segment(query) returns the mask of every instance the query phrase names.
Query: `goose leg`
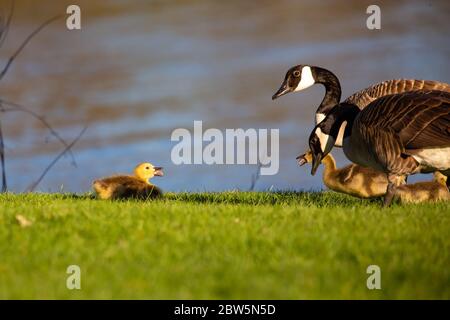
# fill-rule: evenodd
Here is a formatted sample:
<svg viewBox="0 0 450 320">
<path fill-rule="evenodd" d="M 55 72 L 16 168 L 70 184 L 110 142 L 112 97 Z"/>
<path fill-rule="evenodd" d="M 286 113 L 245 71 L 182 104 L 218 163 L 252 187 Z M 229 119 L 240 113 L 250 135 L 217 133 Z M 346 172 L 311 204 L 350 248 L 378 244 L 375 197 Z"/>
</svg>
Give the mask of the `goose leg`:
<svg viewBox="0 0 450 320">
<path fill-rule="evenodd" d="M 393 200 L 396 193 L 397 186 L 401 184 L 402 184 L 402 182 L 406 181 L 407 176 L 399 176 L 392 174 L 388 174 L 388 184 L 387 191 L 384 198 L 384 207 L 387 207 L 391 205 Z"/>
<path fill-rule="evenodd" d="M 389 182 L 388 184 L 387 191 L 384 198 L 384 202 L 383 206 L 385 207 L 389 207 L 392 203 L 396 190 L 396 185 L 393 183 Z"/>
</svg>

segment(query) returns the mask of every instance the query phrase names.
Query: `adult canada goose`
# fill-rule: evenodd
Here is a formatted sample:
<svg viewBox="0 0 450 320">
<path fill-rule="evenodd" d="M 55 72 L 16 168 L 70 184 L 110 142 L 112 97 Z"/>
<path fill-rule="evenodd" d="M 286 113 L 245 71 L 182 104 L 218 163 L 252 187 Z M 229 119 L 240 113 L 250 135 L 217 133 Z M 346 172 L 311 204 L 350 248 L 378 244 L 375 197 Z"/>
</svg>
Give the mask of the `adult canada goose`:
<svg viewBox="0 0 450 320">
<path fill-rule="evenodd" d="M 441 91 L 416 91 L 387 96 L 377 99 L 361 111 L 356 105 L 347 103 L 342 103 L 332 109 L 321 123 L 314 128 L 309 139 L 309 143 L 313 156 L 313 163 L 311 173 L 315 174 L 318 166 L 323 158 L 331 151 L 338 136 L 341 126 L 345 126 L 344 139 L 344 152 L 347 158 L 358 165 L 369 167 L 387 174 L 388 184 L 387 192 L 385 196 L 385 205 L 389 205 L 392 201 L 397 186 L 403 181 L 402 177 L 420 172 L 428 172 L 441 171 L 447 176 L 450 172 L 450 93 Z"/>
<path fill-rule="evenodd" d="M 315 119 L 316 125 L 323 120 L 328 113 L 340 102 L 341 96 L 341 85 L 336 75 L 332 72 L 321 67 L 304 65 L 297 65 L 289 69 L 280 88 L 271 98 L 274 99 L 291 92 L 297 92 L 308 88 L 317 83 L 322 84 L 325 88 L 325 95 L 321 103 L 316 111 Z M 450 84 L 442 82 L 427 80 L 401 79 L 394 79 L 381 82 L 359 91 L 348 97 L 344 102 L 355 105 L 360 109 L 364 109 L 371 102 L 381 97 L 388 95 L 420 90 L 437 90 L 450 92 Z M 345 127 L 344 125 L 338 130 L 339 134 L 334 143 L 338 147 L 342 147 Z M 379 174 L 371 168 L 367 168 L 367 174 L 372 175 Z M 317 135 L 323 140 L 327 139 L 318 132 Z M 297 159 L 302 156 L 301 154 Z"/>
<path fill-rule="evenodd" d="M 93 188 L 99 198 L 104 200 L 109 199 L 113 200 L 116 199 L 126 199 L 131 198 L 142 199 L 155 198 L 161 196 L 162 194 L 161 190 L 157 187 L 148 181 L 155 176 L 163 176 L 163 172 L 161 167 L 155 167 L 149 163 L 142 163 L 135 167 L 133 176 L 129 175 L 117 175 L 93 181 Z"/>
<path fill-rule="evenodd" d="M 301 91 L 310 87 L 317 83 L 322 84 L 325 88 L 325 95 L 315 114 L 315 120 L 316 124 L 322 121 L 331 110 L 335 106 L 340 103 L 341 95 L 341 85 L 336 75 L 330 71 L 321 67 L 304 65 L 298 65 L 289 69 L 280 88 L 272 97 L 273 100 L 278 98 L 288 93 Z M 344 102 L 352 104 L 363 110 L 371 102 L 381 97 L 388 95 L 420 90 L 437 90 L 450 92 L 450 84 L 436 81 L 407 79 L 398 79 L 394 80 L 389 80 L 381 82 L 357 92 L 348 97 Z M 342 147 L 342 136 L 344 129 L 342 128 L 341 134 L 335 141 L 336 146 Z"/>
<path fill-rule="evenodd" d="M 321 160 L 324 165 L 323 178 L 323 182 L 330 190 L 351 195 L 360 198 L 367 198 L 380 197 L 386 194 L 388 184 L 388 180 L 385 173 L 353 164 L 351 164 L 339 169 L 336 166 L 336 162 L 331 154 L 328 154 Z M 450 200 L 450 194 L 446 184 L 447 177 L 439 172 L 434 172 L 434 177 L 433 181 L 419 182 L 412 184 L 399 186 L 394 197 L 399 199 L 401 203 L 416 203 L 428 201 L 437 201 Z M 300 165 L 312 162 L 312 153 L 309 151 L 298 158 Z"/>
</svg>

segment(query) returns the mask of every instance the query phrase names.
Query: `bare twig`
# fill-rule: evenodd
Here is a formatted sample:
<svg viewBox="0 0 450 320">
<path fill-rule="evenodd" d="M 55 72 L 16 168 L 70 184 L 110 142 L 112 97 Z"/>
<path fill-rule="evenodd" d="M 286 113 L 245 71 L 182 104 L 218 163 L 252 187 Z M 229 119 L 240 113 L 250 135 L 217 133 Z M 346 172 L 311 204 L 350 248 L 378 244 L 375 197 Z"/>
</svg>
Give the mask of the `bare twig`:
<svg viewBox="0 0 450 320">
<path fill-rule="evenodd" d="M 8 16 L 6 19 L 5 24 L 0 27 L 2 28 L 0 31 L 0 46 L 1 48 L 7 36 L 9 31 L 10 25 L 14 11 L 15 3 L 13 0 L 11 0 L 10 11 Z"/>
<path fill-rule="evenodd" d="M 84 127 L 83 129 L 77 137 L 59 154 L 58 155 L 46 168 L 38 179 L 27 188 L 26 192 L 33 192 L 38 185 L 43 179 L 45 176 L 56 163 L 62 157 L 75 145 L 82 136 L 87 129 L 87 127 Z"/>
<path fill-rule="evenodd" d="M 261 175 L 261 169 L 262 165 L 261 162 L 258 162 L 257 171 L 256 173 L 252 175 L 251 185 L 249 190 L 253 192 L 256 185 L 256 183 L 259 179 Z"/>
<path fill-rule="evenodd" d="M 46 169 L 36 182 L 35 182 L 29 186 L 28 190 L 33 191 L 56 162 L 67 153 L 69 152 L 72 158 L 72 163 L 76 166 L 74 157 L 71 151 L 71 147 L 77 142 L 86 129 L 85 127 L 80 134 L 71 144 L 67 144 L 60 136 L 41 115 L 20 105 L 0 99 L 0 112 L 15 111 L 19 111 L 27 113 L 31 115 L 40 121 L 49 129 L 51 134 L 65 146 L 64 151 L 58 155 L 50 165 Z M 0 74 L 0 80 L 4 78 L 13 62 L 35 35 L 36 35 L 45 27 L 56 20 L 64 16 L 65 15 L 58 15 L 46 21 L 39 26 L 30 34 L 25 39 L 15 52 L 8 60 Z M 3 44 L 9 31 L 11 22 L 13 16 L 15 1 L 11 0 L 11 5 L 9 14 L 5 21 L 0 21 L 0 48 Z M 6 173 L 5 162 L 4 141 L 1 123 L 0 124 L 0 161 L 2 169 L 2 192 L 6 192 L 7 188 Z M 4 105 L 10 106 L 10 108 L 5 108 Z"/>
<path fill-rule="evenodd" d="M 57 131 L 53 129 L 51 125 L 46 121 L 44 117 L 29 109 L 21 105 L 12 102 L 6 101 L 0 98 L 0 112 L 13 112 L 18 111 L 27 113 L 31 115 L 42 123 L 49 130 L 52 135 L 66 147 L 68 147 L 68 145 L 66 141 L 59 135 Z M 67 150 L 71 157 L 73 165 L 76 167 L 76 162 L 73 154 L 71 150 Z M 9 108 L 5 108 L 4 105 L 7 105 L 11 107 Z"/>
<path fill-rule="evenodd" d="M 7 191 L 7 187 L 6 170 L 5 164 L 4 145 L 3 132 L 1 122 L 1 118 L 0 121 L 0 158 L 2 173 L 2 187 L 1 192 L 3 192 L 3 193 Z"/>
<path fill-rule="evenodd" d="M 5 76 L 9 68 L 14 60 L 20 53 L 25 47 L 31 39 L 45 27 L 51 23 L 62 17 L 64 15 L 58 15 L 48 20 L 43 23 L 28 36 L 19 47 L 15 52 L 9 59 L 4 68 L 0 74 L 0 80 Z"/>
</svg>

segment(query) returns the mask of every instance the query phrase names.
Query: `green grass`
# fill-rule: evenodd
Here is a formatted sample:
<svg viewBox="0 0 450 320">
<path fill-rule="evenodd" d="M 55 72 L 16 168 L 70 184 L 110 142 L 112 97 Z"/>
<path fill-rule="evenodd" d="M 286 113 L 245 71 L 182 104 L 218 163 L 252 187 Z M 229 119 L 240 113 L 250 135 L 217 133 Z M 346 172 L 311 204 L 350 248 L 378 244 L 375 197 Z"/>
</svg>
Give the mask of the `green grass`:
<svg viewBox="0 0 450 320">
<path fill-rule="evenodd" d="M 400 206 L 382 209 L 379 201 L 365 201 L 330 192 L 318 193 L 264 193 L 229 192 L 198 194 L 168 194 L 166 199 L 152 202 L 114 202 L 93 200 L 86 196 L 35 194 L 22 195 L 0 194 L 0 298 L 81 299 L 79 298 L 199 299 L 347 299 L 450 298 L 450 203 Z M 366 267 L 372 263 L 381 267 L 381 290 L 368 290 L 366 286 Z M 67 290 L 66 285 L 66 268 L 72 264 L 81 266 L 81 290 Z M 19 226 L 16 215 L 22 215 L 33 223 L 30 227 Z"/>
</svg>

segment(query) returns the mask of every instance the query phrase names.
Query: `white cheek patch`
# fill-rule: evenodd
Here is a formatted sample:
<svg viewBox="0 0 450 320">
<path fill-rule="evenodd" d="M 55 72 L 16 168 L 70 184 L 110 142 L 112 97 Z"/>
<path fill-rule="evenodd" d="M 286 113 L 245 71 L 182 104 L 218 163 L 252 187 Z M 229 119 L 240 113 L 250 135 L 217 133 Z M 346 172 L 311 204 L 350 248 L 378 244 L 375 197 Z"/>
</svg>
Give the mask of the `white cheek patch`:
<svg viewBox="0 0 450 320">
<path fill-rule="evenodd" d="M 315 133 L 319 139 L 320 143 L 320 146 L 323 153 L 328 153 L 333 147 L 335 143 L 335 141 L 333 137 L 327 134 L 323 133 L 321 129 L 319 128 L 317 128 Z"/>
<path fill-rule="evenodd" d="M 325 119 L 326 115 L 322 113 L 316 113 L 315 119 L 316 121 L 316 125 L 323 121 Z"/>
<path fill-rule="evenodd" d="M 299 91 L 307 88 L 315 84 L 315 82 L 314 78 L 312 74 L 311 68 L 309 66 L 305 66 L 302 68 L 301 79 L 299 83 L 294 91 Z"/>
<path fill-rule="evenodd" d="M 325 152 L 325 149 L 329 139 L 329 135 L 324 134 L 319 128 L 318 131 L 316 133 L 319 138 L 320 144 L 320 145 L 322 152 Z"/>
<path fill-rule="evenodd" d="M 339 131 L 337 139 L 335 143 L 335 144 L 337 147 L 341 147 L 343 146 L 343 142 L 345 130 L 347 125 L 347 121 L 344 121 L 341 125 Z"/>
</svg>

